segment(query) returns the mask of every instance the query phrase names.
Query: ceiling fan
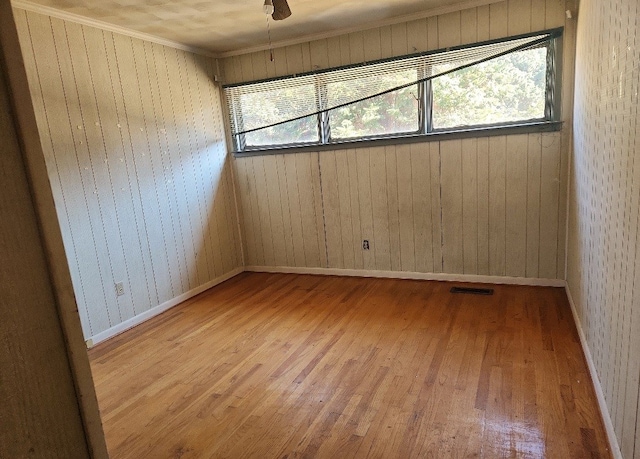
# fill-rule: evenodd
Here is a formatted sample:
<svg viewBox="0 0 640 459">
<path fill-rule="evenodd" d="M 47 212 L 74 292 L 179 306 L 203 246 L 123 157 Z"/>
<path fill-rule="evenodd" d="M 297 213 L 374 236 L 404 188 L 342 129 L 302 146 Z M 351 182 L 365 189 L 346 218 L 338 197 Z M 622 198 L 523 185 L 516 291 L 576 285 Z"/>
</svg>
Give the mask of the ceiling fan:
<svg viewBox="0 0 640 459">
<path fill-rule="evenodd" d="M 291 11 L 288 4 L 287 0 L 265 0 L 263 7 L 264 12 L 268 15 L 270 14 L 274 20 L 282 20 L 287 18 L 291 15 Z"/>
</svg>

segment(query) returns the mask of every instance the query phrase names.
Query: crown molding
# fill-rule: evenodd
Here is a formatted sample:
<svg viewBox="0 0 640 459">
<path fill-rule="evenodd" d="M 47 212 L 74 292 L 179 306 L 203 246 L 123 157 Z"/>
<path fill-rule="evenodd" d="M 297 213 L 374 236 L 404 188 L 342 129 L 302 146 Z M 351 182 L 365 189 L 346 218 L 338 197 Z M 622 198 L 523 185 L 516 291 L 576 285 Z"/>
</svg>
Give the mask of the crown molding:
<svg viewBox="0 0 640 459">
<path fill-rule="evenodd" d="M 287 39 L 273 42 L 271 46 L 272 49 L 325 39 L 375 28 L 388 26 L 410 21 L 432 17 L 502 2 L 505 0 L 467 0 L 415 13 L 407 14 L 355 26 L 336 29 L 329 32 L 324 32 L 291 39 Z M 225 58 L 262 51 L 270 49 L 269 44 L 265 44 L 219 53 L 215 56 L 218 58 Z"/>
<path fill-rule="evenodd" d="M 43 5 L 38 4 L 25 0 L 11 0 L 11 4 L 15 8 L 41 14 L 79 24 L 92 27 L 142 40 L 177 49 L 213 58 L 219 57 L 214 53 L 204 49 L 191 46 L 149 34 L 137 31 L 103 21 L 89 18 L 84 16 Z"/>
</svg>

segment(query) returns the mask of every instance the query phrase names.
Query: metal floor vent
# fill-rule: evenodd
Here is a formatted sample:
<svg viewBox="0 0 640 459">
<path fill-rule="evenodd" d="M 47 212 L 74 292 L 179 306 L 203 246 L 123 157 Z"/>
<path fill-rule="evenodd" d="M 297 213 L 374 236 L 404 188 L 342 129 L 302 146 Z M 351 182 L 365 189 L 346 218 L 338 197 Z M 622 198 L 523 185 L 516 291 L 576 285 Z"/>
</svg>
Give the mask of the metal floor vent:
<svg viewBox="0 0 640 459">
<path fill-rule="evenodd" d="M 483 288 L 456 287 L 452 287 L 450 290 L 450 293 L 472 294 L 477 295 L 493 295 L 494 291 L 493 289 Z"/>
</svg>

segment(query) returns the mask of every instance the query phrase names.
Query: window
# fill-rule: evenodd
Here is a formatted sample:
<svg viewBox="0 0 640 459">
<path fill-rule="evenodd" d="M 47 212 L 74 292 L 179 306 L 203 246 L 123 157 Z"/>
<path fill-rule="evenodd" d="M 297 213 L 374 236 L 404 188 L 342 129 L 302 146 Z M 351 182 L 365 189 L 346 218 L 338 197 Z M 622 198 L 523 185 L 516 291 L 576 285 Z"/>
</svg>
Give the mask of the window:
<svg viewBox="0 0 640 459">
<path fill-rule="evenodd" d="M 281 145 L 318 143 L 320 139 L 316 115 L 301 117 L 317 111 L 315 82 L 313 78 L 307 77 L 252 84 L 244 86 L 242 91 L 238 93 L 233 112 L 236 119 L 233 124 L 249 131 L 241 137 L 242 144 L 240 150 Z M 262 129 L 252 130 L 285 120 L 296 117 L 296 120 Z"/>
<path fill-rule="evenodd" d="M 414 85 L 382 95 L 344 106 L 329 112 L 329 125 L 331 129 L 331 139 L 340 140 L 388 135 L 406 132 L 419 132 L 418 116 L 419 118 L 418 85 Z M 389 73 L 381 76 L 377 75 L 367 76 L 334 82 L 326 84 L 327 100 L 327 106 L 332 107 L 337 106 L 354 99 L 359 99 L 372 92 L 377 93 L 383 92 L 390 87 L 396 87 L 417 81 L 417 74 L 414 68 Z"/>
<path fill-rule="evenodd" d="M 545 117 L 547 61 L 547 47 L 538 47 L 533 49 L 516 52 L 445 75 L 432 80 L 433 94 L 432 113 L 434 130 L 470 126 L 495 125 L 530 120 L 543 120 Z M 452 68 L 455 64 L 434 65 L 434 74 L 442 73 Z"/>
<path fill-rule="evenodd" d="M 556 122 L 556 40 L 562 35 L 560 29 L 490 42 L 288 77 L 224 86 L 230 117 L 236 152 L 277 149 L 308 145 L 330 145 L 348 142 L 386 138 L 421 138 L 428 135 L 471 129 Z"/>
</svg>

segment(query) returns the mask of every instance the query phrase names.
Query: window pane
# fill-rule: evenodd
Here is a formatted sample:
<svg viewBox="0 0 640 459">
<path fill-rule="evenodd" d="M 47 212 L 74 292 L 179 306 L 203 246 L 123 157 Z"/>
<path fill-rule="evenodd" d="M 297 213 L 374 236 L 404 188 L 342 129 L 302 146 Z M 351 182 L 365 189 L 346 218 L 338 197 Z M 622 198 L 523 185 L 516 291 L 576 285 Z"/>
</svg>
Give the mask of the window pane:
<svg viewBox="0 0 640 459">
<path fill-rule="evenodd" d="M 543 119 L 545 115 L 547 48 L 543 47 L 514 53 L 479 64 L 432 80 L 433 94 L 433 124 L 435 129 L 500 123 L 538 119 Z M 455 67 L 455 64 L 433 66 L 433 75 Z"/>
<path fill-rule="evenodd" d="M 269 128 L 263 129 L 245 134 L 246 146 L 261 146 L 282 145 L 298 143 L 317 142 L 319 141 L 317 122 L 317 116 L 312 116 Z"/>
<path fill-rule="evenodd" d="M 343 139 L 401 133 L 414 132 L 419 129 L 418 86 L 414 85 L 406 88 L 330 111 L 329 118 L 332 139 Z M 339 105 L 345 101 L 357 99 L 369 94 L 373 94 L 384 91 L 390 88 L 417 81 L 417 73 L 415 69 L 388 74 L 384 76 L 375 76 L 329 83 L 327 85 L 327 99 L 328 107 Z"/>
<path fill-rule="evenodd" d="M 243 94 L 240 97 L 241 116 L 244 130 L 248 130 L 305 114 L 317 112 L 316 103 L 315 88 L 312 84 Z M 265 146 L 296 143 L 319 142 L 319 137 L 316 115 L 269 128 L 263 129 L 245 134 L 246 146 Z"/>
</svg>

